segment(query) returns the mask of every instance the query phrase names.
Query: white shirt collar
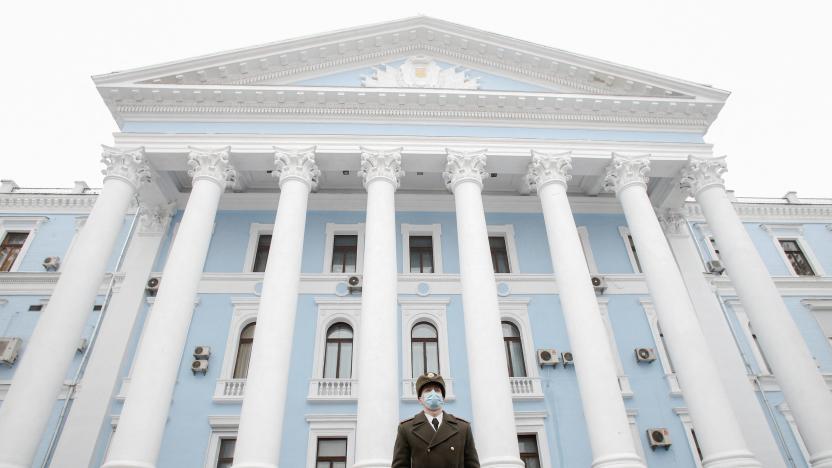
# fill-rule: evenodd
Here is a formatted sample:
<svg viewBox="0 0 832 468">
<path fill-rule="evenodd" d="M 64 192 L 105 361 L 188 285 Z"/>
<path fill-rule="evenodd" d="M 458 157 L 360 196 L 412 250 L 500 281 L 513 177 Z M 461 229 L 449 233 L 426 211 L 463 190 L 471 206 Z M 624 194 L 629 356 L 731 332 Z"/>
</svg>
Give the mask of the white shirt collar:
<svg viewBox="0 0 832 468">
<path fill-rule="evenodd" d="M 430 415 L 425 411 L 423 413 L 432 429 L 434 427 L 432 423 L 432 419 L 435 417 Z M 438 419 L 439 425 L 441 426 L 443 419 L 444 412 L 440 412 L 435 418 Z"/>
</svg>

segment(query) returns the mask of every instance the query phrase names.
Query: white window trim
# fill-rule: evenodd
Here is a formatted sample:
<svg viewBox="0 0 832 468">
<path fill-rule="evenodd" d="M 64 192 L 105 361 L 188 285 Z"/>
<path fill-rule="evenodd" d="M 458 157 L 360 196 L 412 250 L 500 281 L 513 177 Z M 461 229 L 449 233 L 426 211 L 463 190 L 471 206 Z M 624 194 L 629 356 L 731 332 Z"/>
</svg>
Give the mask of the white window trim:
<svg viewBox="0 0 832 468">
<path fill-rule="evenodd" d="M 534 434 L 536 437 L 539 459 L 541 468 L 551 468 L 551 458 L 545 426 L 546 412 L 515 412 L 514 415 L 517 434 Z"/>
<path fill-rule="evenodd" d="M 598 298 L 599 311 L 605 327 L 610 348 L 615 362 L 620 390 L 623 398 L 632 398 L 634 394 L 630 384 L 628 376 L 625 374 L 623 365 L 615 338 L 614 331 L 609 315 L 609 298 Z"/>
<path fill-rule="evenodd" d="M 232 298 L 233 309 L 220 373 L 216 383 L 214 398 L 214 402 L 237 402 L 242 401 L 243 395 L 229 396 L 224 396 L 225 381 L 233 379 L 234 366 L 236 362 L 238 348 L 239 344 L 240 334 L 244 327 L 256 321 L 259 308 L 259 298 Z"/>
<path fill-rule="evenodd" d="M 771 371 L 768 366 L 765 360 L 757 342 L 753 337 L 753 333 L 751 327 L 750 320 L 741 303 L 738 299 L 730 299 L 725 301 L 726 305 L 730 306 L 734 314 L 738 324 L 743 334 L 745 340 L 752 353 L 756 366 L 759 375 L 764 376 L 771 375 Z"/>
<path fill-rule="evenodd" d="M 0 217 L 0 243 L 4 240 L 7 234 L 11 232 L 28 232 L 27 237 L 22 246 L 17 257 L 11 266 L 9 272 L 14 272 L 18 270 L 41 224 L 49 220 L 49 218 L 44 216 L 30 217 Z"/>
<path fill-rule="evenodd" d="M 353 466 L 355 457 L 355 437 L 357 418 L 355 414 L 315 414 L 313 415 L 306 415 L 306 420 L 309 425 L 309 431 L 306 468 L 315 468 L 316 464 L 317 446 L 318 439 L 324 437 L 346 437 L 347 441 L 347 459 L 346 466 L 350 467 Z"/>
<path fill-rule="evenodd" d="M 686 440 L 687 440 L 691 455 L 697 468 L 703 468 L 702 462 L 699 458 L 692 431 L 694 427 L 687 408 L 674 408 L 673 410 L 679 417 L 685 431 Z"/>
<path fill-rule="evenodd" d="M 638 411 L 634 409 L 627 409 L 627 416 L 632 438 L 638 455 L 642 461 L 646 463 L 646 459 L 640 430 L 639 430 L 636 418 L 638 414 Z"/>
<path fill-rule="evenodd" d="M 248 273 L 252 272 L 260 235 L 272 235 L 274 230 L 274 224 L 268 224 L 252 223 L 250 227 L 249 240 L 244 259 L 243 272 Z"/>
<path fill-rule="evenodd" d="M 533 392 L 529 394 L 517 395 L 513 395 L 513 399 L 539 399 L 543 397 L 539 368 L 532 334 L 532 330 L 528 314 L 528 305 L 530 300 L 526 298 L 499 298 L 499 308 L 501 317 L 501 321 L 509 321 L 518 327 L 521 335 L 524 362 L 526 367 L 527 378 L 531 379 L 533 384 Z"/>
<path fill-rule="evenodd" d="M 59 272 L 63 265 L 64 261 L 69 258 L 71 253 L 77 242 L 80 233 L 86 223 L 89 216 L 85 215 L 83 216 L 76 216 L 74 223 L 75 224 L 73 238 L 72 238 L 63 258 L 62 259 L 61 265 L 59 268 Z"/>
<path fill-rule="evenodd" d="M 795 224 L 761 224 L 760 227 L 770 235 L 773 243 L 782 260 L 785 264 L 791 276 L 798 277 L 798 276 L 787 257 L 780 242 L 782 240 L 792 240 L 796 241 L 803 254 L 806 258 L 817 277 L 826 276 L 821 264 L 810 247 L 808 242 L 803 238 L 803 225 Z"/>
<path fill-rule="evenodd" d="M 792 434 L 800 450 L 805 462 L 808 464 L 810 458 L 808 450 L 800 433 L 792 412 L 787 403 L 784 402 L 776 406 L 781 413 L 788 424 Z"/>
<path fill-rule="evenodd" d="M 417 322 L 427 322 L 435 326 L 438 334 L 439 358 L 440 372 L 446 384 L 446 400 L 455 400 L 455 395 L 453 389 L 453 379 L 450 367 L 447 324 L 447 307 L 450 302 L 449 298 L 442 298 L 421 299 L 410 298 L 398 300 L 401 308 L 402 344 L 402 354 L 403 358 L 402 367 L 403 374 L 402 399 L 413 400 L 417 398 L 412 389 L 412 382 L 416 379 L 412 378 L 411 331 Z"/>
<path fill-rule="evenodd" d="M 510 224 L 505 225 L 487 225 L 488 236 L 504 236 L 506 243 L 506 248 L 508 257 L 510 272 L 509 274 L 516 274 L 520 273 L 519 261 L 517 253 L 516 246 L 514 226 Z"/>
<path fill-rule="evenodd" d="M 204 459 L 204 468 L 216 468 L 217 460 L 219 454 L 220 442 L 223 439 L 233 438 L 236 439 L 239 425 L 239 416 L 208 416 L 209 424 L 212 430 Z"/>
<path fill-rule="evenodd" d="M 351 378 L 346 380 L 357 382 L 359 377 L 358 372 L 357 360 L 359 349 L 361 298 L 316 298 L 315 301 L 318 311 L 317 313 L 312 380 L 314 381 L 322 379 L 325 354 L 325 347 L 326 333 L 330 326 L 337 322 L 343 322 L 349 324 L 353 330 Z M 315 394 L 312 389 L 314 385 L 310 385 L 308 398 L 316 400 L 326 399 Z M 352 396 L 348 398 L 342 397 L 332 397 L 340 400 L 357 398 L 357 390 L 354 386 Z"/>
<path fill-rule="evenodd" d="M 828 330 L 823 326 L 822 322 L 827 322 L 832 323 L 832 299 L 826 299 L 821 298 L 817 299 L 805 299 L 800 302 L 809 309 L 817 324 L 818 328 L 823 334 L 830 347 L 832 347 L 832 327 Z M 821 314 L 830 317 L 826 320 L 821 320 Z"/>
<path fill-rule="evenodd" d="M 362 273 L 363 269 L 363 259 L 364 247 L 365 227 L 365 223 L 353 224 L 344 224 L 326 223 L 326 233 L 324 259 L 322 272 L 327 273 L 332 273 L 332 262 L 334 238 L 335 235 L 357 235 L 356 275 Z"/>
<path fill-rule="evenodd" d="M 598 274 L 597 262 L 595 261 L 591 246 L 588 230 L 586 226 L 577 226 L 577 230 L 578 234 L 586 261 L 588 269 L 591 275 L 595 275 Z"/>
<path fill-rule="evenodd" d="M 631 247 L 628 238 L 631 234 L 629 228 L 626 226 L 619 226 L 618 230 L 624 244 L 629 260 L 631 264 L 632 272 L 635 274 L 641 274 L 643 273 L 640 269 L 636 260 L 635 253 Z"/>
<path fill-rule="evenodd" d="M 719 256 L 715 250 L 713 245 L 712 240 L 715 239 L 708 225 L 704 223 L 700 223 L 696 225 L 702 237 L 702 241 L 705 245 L 705 248 L 708 254 L 708 259 L 713 260 L 720 260 Z"/>
<path fill-rule="evenodd" d="M 443 274 L 443 265 L 441 243 L 441 224 L 420 225 L 401 224 L 402 244 L 402 273 L 407 274 Z M 432 237 L 433 259 L 433 273 L 410 273 L 409 240 L 410 236 L 426 236 L 429 235 Z"/>
<path fill-rule="evenodd" d="M 664 342 L 659 331 L 658 320 L 652 300 L 648 298 L 642 298 L 639 301 L 645 312 L 659 359 L 661 365 L 669 385 L 671 395 L 681 395 L 681 391 L 677 377 L 674 371 L 671 367 L 668 353 Z"/>
</svg>

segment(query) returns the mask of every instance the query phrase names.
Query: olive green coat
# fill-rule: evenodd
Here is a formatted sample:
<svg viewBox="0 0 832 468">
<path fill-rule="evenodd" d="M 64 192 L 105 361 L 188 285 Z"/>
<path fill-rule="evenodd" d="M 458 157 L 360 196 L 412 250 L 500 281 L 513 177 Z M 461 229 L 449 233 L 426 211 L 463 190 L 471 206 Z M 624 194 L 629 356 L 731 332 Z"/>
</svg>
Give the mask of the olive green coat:
<svg viewBox="0 0 832 468">
<path fill-rule="evenodd" d="M 455 417 L 445 411 L 438 432 L 434 430 L 423 412 L 411 418 L 400 423 L 394 449 L 392 468 L 480 468 L 470 425 L 467 421 Z"/>
</svg>

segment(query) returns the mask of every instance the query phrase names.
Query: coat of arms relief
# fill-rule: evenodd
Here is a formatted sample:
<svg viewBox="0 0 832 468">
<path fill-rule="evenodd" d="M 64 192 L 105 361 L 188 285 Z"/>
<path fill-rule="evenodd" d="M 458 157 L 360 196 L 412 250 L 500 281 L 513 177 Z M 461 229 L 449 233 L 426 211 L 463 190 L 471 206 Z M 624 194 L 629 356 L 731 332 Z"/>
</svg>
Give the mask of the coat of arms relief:
<svg viewBox="0 0 832 468">
<path fill-rule="evenodd" d="M 455 66 L 443 68 L 430 57 L 420 55 L 408 58 L 404 63 L 397 67 L 384 65 L 378 68 L 374 67 L 374 75 L 362 77 L 362 86 L 376 88 L 380 87 L 391 88 L 433 88 L 456 89 L 479 89 L 479 78 L 471 78 L 467 77 L 467 71 Z"/>
</svg>

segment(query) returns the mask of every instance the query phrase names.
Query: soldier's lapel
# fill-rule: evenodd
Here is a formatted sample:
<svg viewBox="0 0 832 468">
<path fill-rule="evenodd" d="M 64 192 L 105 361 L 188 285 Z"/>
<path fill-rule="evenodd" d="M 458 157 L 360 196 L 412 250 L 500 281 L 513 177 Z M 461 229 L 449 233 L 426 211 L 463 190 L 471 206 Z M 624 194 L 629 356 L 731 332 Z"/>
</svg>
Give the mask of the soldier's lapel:
<svg viewBox="0 0 832 468">
<path fill-rule="evenodd" d="M 430 444 L 435 434 L 434 428 L 430 427 L 426 417 L 424 413 L 421 413 L 421 415 L 415 417 L 413 423 L 412 430 L 413 434 L 422 440 L 427 444 Z"/>
<path fill-rule="evenodd" d="M 443 442 L 453 436 L 459 431 L 455 419 L 447 413 L 444 413 L 443 421 L 436 432 L 429 446 L 431 448 Z"/>
</svg>

